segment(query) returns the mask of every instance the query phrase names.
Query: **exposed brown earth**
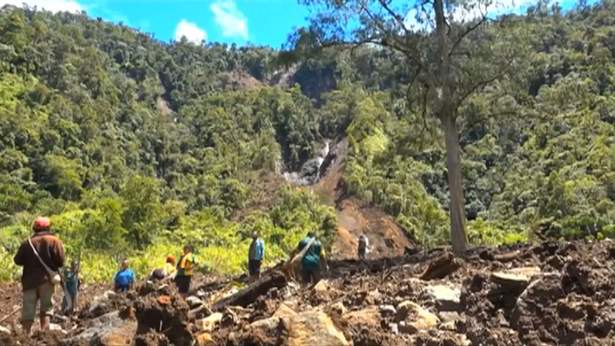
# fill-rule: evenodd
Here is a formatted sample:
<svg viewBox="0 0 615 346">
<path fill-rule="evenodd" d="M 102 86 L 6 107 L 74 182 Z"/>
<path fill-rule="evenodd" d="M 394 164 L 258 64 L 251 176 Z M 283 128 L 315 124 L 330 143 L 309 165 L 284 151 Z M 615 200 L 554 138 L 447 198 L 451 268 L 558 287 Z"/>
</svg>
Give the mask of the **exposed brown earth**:
<svg viewBox="0 0 615 346">
<path fill-rule="evenodd" d="M 419 254 L 365 261 L 345 260 L 332 261 L 324 279 L 314 287 L 303 287 L 294 283 L 277 284 L 264 292 L 254 288 L 265 287 L 270 277 L 280 278 L 274 268 L 263 274 L 263 278 L 233 296 L 229 279 L 200 277 L 193 293 L 202 297 L 184 301 L 171 286 L 140 285 L 136 291 L 111 297 L 113 311 L 102 310 L 87 314 L 96 303 L 92 295 L 84 294 L 90 300 L 80 307 L 79 315 L 83 317 L 65 325 L 59 322 L 64 330 L 35 335 L 29 339 L 19 336 L 11 323 L 1 323 L 11 331 L 11 335 L 1 334 L 0 345 L 192 345 L 286 345 L 611 345 L 615 342 L 615 282 L 613 268 L 615 261 L 615 243 L 608 241 L 594 243 L 580 242 L 551 242 L 495 248 L 475 248 L 463 259 L 456 259 L 441 249 Z M 3 299 L 1 308 L 4 313 L 20 300 Z M 3 292 L 15 292 L 18 285 L 3 286 Z M 241 300 L 221 299 L 225 293 L 231 297 L 242 295 Z M 215 304 L 215 301 L 234 301 L 240 305 Z M 249 290 L 259 294 L 245 296 Z"/>
</svg>

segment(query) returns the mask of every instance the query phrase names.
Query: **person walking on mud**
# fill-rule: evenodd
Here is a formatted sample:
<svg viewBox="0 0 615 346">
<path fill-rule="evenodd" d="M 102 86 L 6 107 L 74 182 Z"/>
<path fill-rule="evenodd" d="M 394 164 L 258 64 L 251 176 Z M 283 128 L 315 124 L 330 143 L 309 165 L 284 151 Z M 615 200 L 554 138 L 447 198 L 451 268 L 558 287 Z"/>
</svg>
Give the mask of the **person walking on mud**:
<svg viewBox="0 0 615 346">
<path fill-rule="evenodd" d="M 73 259 L 71 262 L 71 267 L 64 270 L 64 278 L 66 286 L 66 290 L 65 295 L 62 302 L 62 311 L 68 315 L 72 314 L 75 308 L 75 303 L 78 290 L 80 286 L 79 271 L 77 260 Z M 69 305 L 69 301 L 73 303 Z M 66 296 L 68 293 L 69 297 Z"/>
<path fill-rule="evenodd" d="M 37 217 L 34 222 L 32 228 L 35 234 L 22 243 L 14 258 L 15 265 L 23 266 L 23 274 L 21 280 L 23 292 L 23 297 L 21 321 L 24 333 L 30 335 L 36 312 L 36 302 L 40 300 L 40 326 L 43 331 L 48 330 L 53 312 L 53 303 L 52 298 L 54 291 L 55 284 L 59 283 L 60 278 L 57 272 L 65 263 L 63 243 L 51 233 L 51 220 L 46 217 Z"/>
<path fill-rule="evenodd" d="M 328 266 L 324 250 L 320 241 L 316 239 L 315 232 L 311 231 L 301 240 L 296 248 L 291 255 L 291 259 L 298 255 L 302 256 L 301 263 L 301 267 L 302 279 L 305 283 L 315 285 L 321 278 L 321 271 L 324 270 L 328 271 Z"/>
<path fill-rule="evenodd" d="M 365 234 L 361 234 L 358 241 L 358 256 L 361 261 L 365 260 L 368 249 L 368 239 Z"/>
<path fill-rule="evenodd" d="M 260 278 L 260 270 L 264 256 L 264 244 L 263 240 L 258 237 L 258 234 L 255 230 L 252 234 L 252 241 L 249 248 L 249 258 L 248 264 L 249 270 L 249 274 L 251 278 Z"/>
<path fill-rule="evenodd" d="M 185 245 L 183 250 L 184 254 L 180 259 L 178 264 L 177 273 L 175 279 L 176 284 L 178 288 L 179 292 L 183 297 L 187 296 L 189 291 L 192 277 L 193 267 L 195 264 L 195 257 L 192 253 L 193 249 L 190 245 Z"/>
</svg>

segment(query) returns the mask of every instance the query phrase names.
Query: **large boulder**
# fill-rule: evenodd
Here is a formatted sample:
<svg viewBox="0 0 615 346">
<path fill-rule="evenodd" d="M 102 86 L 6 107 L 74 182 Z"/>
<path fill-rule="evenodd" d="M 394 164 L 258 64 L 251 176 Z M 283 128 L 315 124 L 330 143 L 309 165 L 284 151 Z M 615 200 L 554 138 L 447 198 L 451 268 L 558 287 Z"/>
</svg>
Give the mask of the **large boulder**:
<svg viewBox="0 0 615 346">
<path fill-rule="evenodd" d="M 459 311 L 463 310 L 461 303 L 461 290 L 457 287 L 452 288 L 446 285 L 431 285 L 424 288 L 423 293 L 426 297 L 434 302 L 435 306 L 438 311 Z"/>
<path fill-rule="evenodd" d="M 535 265 L 530 267 L 523 267 L 506 270 L 492 273 L 490 279 L 494 282 L 503 286 L 525 287 L 529 284 L 532 278 L 541 275 L 541 269 Z"/>
<path fill-rule="evenodd" d="M 343 333 L 336 329 L 332 321 L 324 312 L 316 311 L 312 311 L 299 314 L 290 318 L 287 325 L 289 338 L 286 343 L 290 346 L 325 345 L 334 346 L 345 346 L 349 345 Z"/>
<path fill-rule="evenodd" d="M 404 301 L 397 306 L 397 311 L 395 319 L 398 324 L 398 329 L 400 333 L 413 334 L 420 330 L 423 330 L 435 327 L 440 323 L 439 317 L 415 303 L 410 301 Z"/>
<path fill-rule="evenodd" d="M 380 308 L 376 306 L 371 306 L 362 310 L 354 311 L 350 312 L 343 315 L 343 319 L 352 327 L 359 330 L 365 327 L 370 329 L 375 328 L 379 328 L 381 324 L 381 317 Z"/>
<path fill-rule="evenodd" d="M 251 330 L 260 330 L 252 334 L 261 334 L 262 331 L 267 335 L 275 334 L 278 327 L 282 327 L 287 330 L 288 337 L 285 341 L 284 345 L 293 346 L 323 345 L 338 346 L 345 346 L 349 344 L 343 333 L 337 329 L 328 315 L 320 311 L 311 311 L 300 313 L 296 313 L 290 309 L 282 305 L 272 317 L 254 322 L 250 325 Z"/>
<path fill-rule="evenodd" d="M 77 345 L 81 340 L 90 341 L 94 344 L 104 346 L 112 346 L 131 345 L 137 330 L 137 321 L 131 318 L 124 319 L 120 317 L 119 311 L 114 311 L 89 321 L 86 325 L 86 329 L 69 340 Z"/>
</svg>

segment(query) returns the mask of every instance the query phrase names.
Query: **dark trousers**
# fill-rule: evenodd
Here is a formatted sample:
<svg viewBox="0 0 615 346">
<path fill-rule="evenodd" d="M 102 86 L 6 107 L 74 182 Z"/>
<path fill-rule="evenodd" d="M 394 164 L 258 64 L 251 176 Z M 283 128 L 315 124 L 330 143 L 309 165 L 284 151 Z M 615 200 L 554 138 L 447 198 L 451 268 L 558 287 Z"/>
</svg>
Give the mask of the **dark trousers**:
<svg viewBox="0 0 615 346">
<path fill-rule="evenodd" d="M 188 294 L 190 288 L 191 280 L 191 276 L 176 276 L 175 281 L 178 288 L 178 291 L 182 294 Z"/>
<path fill-rule="evenodd" d="M 304 282 L 308 284 L 310 283 L 315 284 L 319 282 L 321 278 L 320 269 L 316 270 L 309 270 L 303 269 L 302 272 L 302 278 Z"/>
<path fill-rule="evenodd" d="M 250 276 L 256 276 L 260 274 L 260 270 L 262 262 L 262 260 L 249 260 L 248 267 Z"/>
</svg>

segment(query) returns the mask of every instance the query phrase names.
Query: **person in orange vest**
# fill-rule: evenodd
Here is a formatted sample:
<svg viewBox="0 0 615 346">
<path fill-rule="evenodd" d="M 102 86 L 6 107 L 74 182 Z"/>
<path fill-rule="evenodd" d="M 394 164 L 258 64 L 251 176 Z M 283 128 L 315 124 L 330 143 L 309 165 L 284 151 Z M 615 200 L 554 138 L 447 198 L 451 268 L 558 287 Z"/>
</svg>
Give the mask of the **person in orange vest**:
<svg viewBox="0 0 615 346">
<path fill-rule="evenodd" d="M 35 317 L 37 303 L 40 299 L 40 320 L 41 330 L 49 330 L 53 308 L 53 296 L 56 277 L 59 278 L 57 271 L 65 265 L 64 248 L 61 241 L 51 233 L 51 220 L 46 217 L 37 217 L 34 222 L 32 228 L 35 234 L 22 243 L 14 258 L 15 265 L 23 266 L 23 274 L 21 279 L 23 295 L 21 322 L 24 332 L 29 336 Z"/>
<path fill-rule="evenodd" d="M 187 296 L 189 291 L 193 272 L 193 268 L 195 265 L 195 257 L 192 253 L 193 249 L 190 245 L 185 245 L 183 250 L 184 254 L 181 258 L 178 264 L 177 273 L 175 277 L 175 281 L 178 288 L 180 294 L 185 297 Z"/>
</svg>

